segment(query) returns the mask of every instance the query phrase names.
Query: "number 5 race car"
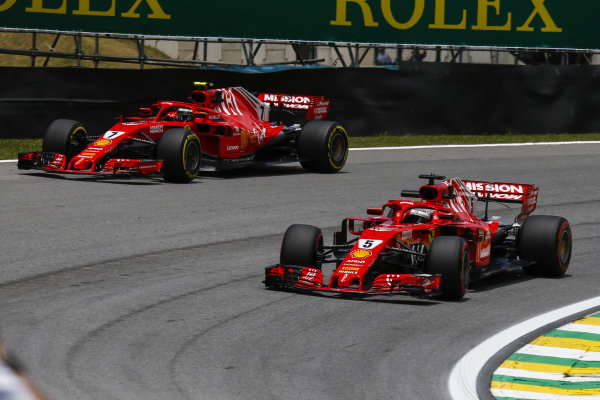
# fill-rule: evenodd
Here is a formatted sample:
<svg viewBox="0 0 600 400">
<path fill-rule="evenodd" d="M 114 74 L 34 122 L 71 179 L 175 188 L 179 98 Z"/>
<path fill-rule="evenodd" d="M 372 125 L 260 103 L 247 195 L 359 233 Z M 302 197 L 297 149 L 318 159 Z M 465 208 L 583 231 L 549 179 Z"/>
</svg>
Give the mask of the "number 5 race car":
<svg viewBox="0 0 600 400">
<path fill-rule="evenodd" d="M 149 108 L 140 108 L 140 116 L 123 118 L 100 137 L 88 137 L 84 126 L 76 121 L 61 119 L 52 122 L 45 133 L 41 152 L 19 153 L 18 169 L 40 169 L 52 172 L 104 175 L 134 175 L 145 176 L 161 173 L 167 181 L 189 182 L 196 177 L 201 167 L 224 170 L 251 165 L 298 161 L 306 170 L 318 172 L 336 172 L 342 169 L 348 156 L 348 138 L 344 127 L 338 123 L 326 120 L 330 100 L 315 96 L 296 96 L 277 94 L 261 94 L 257 97 L 240 87 L 209 89 L 210 84 L 197 82 L 201 90 L 192 91 L 191 102 L 161 101 Z M 304 117 L 298 120 L 298 114 Z"/>
<path fill-rule="evenodd" d="M 434 175 L 419 175 L 429 182 L 417 190 L 401 191 L 402 197 L 415 198 L 419 200 L 391 200 L 381 208 L 371 208 L 366 211 L 372 218 L 344 218 L 340 231 L 334 234 L 333 245 L 325 246 L 320 228 L 307 225 L 291 225 L 284 234 L 280 254 L 280 263 L 266 267 L 264 284 L 269 288 L 323 291 L 356 295 L 403 294 L 425 298 L 436 294 L 454 301 L 464 296 L 470 280 L 479 280 L 501 271 L 521 269 L 530 274 L 553 276 L 563 275 L 569 266 L 572 243 L 571 229 L 567 220 L 557 216 L 530 216 L 536 207 L 538 187 L 529 184 L 497 183 L 451 179 Z M 488 217 L 488 202 L 521 203 L 521 211 L 512 224 L 501 224 L 498 217 Z M 326 285 L 321 267 L 324 263 L 333 263 L 336 267 Z M 479 217 L 476 213 L 477 200 L 486 202 L 485 214 Z"/>
</svg>

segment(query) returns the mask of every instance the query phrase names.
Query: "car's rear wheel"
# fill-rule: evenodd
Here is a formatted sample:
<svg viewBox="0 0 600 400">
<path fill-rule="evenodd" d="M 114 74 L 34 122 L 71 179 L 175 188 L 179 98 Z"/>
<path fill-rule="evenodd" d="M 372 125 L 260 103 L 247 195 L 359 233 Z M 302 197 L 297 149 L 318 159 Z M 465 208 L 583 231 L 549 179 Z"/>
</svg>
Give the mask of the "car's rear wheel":
<svg viewBox="0 0 600 400">
<path fill-rule="evenodd" d="M 321 269 L 322 259 L 323 236 L 320 229 L 311 225 L 295 224 L 286 229 L 282 242 L 280 256 L 280 264 L 285 265 L 295 265 Z"/>
<path fill-rule="evenodd" d="M 328 121 L 309 121 L 304 126 L 297 139 L 297 149 L 301 164 L 307 171 L 331 173 L 341 170 L 345 165 L 348 155 L 348 136 L 346 131 L 342 125 L 336 122 Z"/>
<path fill-rule="evenodd" d="M 524 271 L 530 274 L 558 277 L 563 275 L 568 268 L 570 261 L 572 245 L 572 235 L 569 222 L 564 218 L 556 216 L 538 215 L 529 217 L 525 220 L 520 229 L 518 236 L 518 248 L 520 260 L 535 261 L 535 264 L 523 267 Z"/>
<path fill-rule="evenodd" d="M 465 294 L 469 282 L 470 268 L 469 251 L 467 242 L 462 237 L 448 236 L 439 236 L 434 239 L 431 245 L 426 258 L 424 272 L 430 274 L 441 274 L 440 288 L 442 297 L 451 300 L 460 300 Z"/>
<path fill-rule="evenodd" d="M 62 154 L 66 156 L 67 162 L 73 157 L 83 150 L 87 145 L 87 133 L 84 127 L 80 122 L 64 119 L 57 119 L 49 125 L 44 135 L 42 145 L 42 150 L 46 152 L 52 152 Z"/>
<path fill-rule="evenodd" d="M 157 147 L 156 154 L 157 159 L 163 160 L 162 172 L 166 181 L 173 182 L 188 182 L 194 179 L 198 174 L 201 163 L 201 144 L 196 134 L 189 130 L 178 128 L 174 128 L 166 131 L 159 140 Z"/>
</svg>

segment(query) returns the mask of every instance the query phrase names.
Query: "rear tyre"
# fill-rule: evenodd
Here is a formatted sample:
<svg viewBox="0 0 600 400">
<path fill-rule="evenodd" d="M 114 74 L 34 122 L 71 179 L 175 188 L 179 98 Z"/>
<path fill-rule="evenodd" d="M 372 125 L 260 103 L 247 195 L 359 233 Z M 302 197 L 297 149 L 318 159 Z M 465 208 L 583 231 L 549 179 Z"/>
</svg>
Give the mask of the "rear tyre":
<svg viewBox="0 0 600 400">
<path fill-rule="evenodd" d="M 342 169 L 346 162 L 348 154 L 348 136 L 346 131 L 340 123 L 329 121 L 309 121 L 304 126 L 297 139 L 297 149 L 301 164 L 307 171 L 330 173 L 336 172 Z"/>
<path fill-rule="evenodd" d="M 280 256 L 280 265 L 295 265 L 321 269 L 322 263 L 322 258 L 323 236 L 320 229 L 311 225 L 295 224 L 286 229 L 282 242 Z"/>
<path fill-rule="evenodd" d="M 162 172 L 166 181 L 171 182 L 188 182 L 194 179 L 198 174 L 201 162 L 201 144 L 196 134 L 189 130 L 178 128 L 168 130 L 163 134 L 158 143 L 156 153 L 157 159 L 163 160 Z"/>
<path fill-rule="evenodd" d="M 519 256 L 522 260 L 535 261 L 537 263 L 523 267 L 524 271 L 530 274 L 555 277 L 562 276 L 568 268 L 570 261 L 572 246 L 572 235 L 569 222 L 564 218 L 556 216 L 537 215 L 527 218 L 523 223 L 518 236 L 518 246 Z"/>
<path fill-rule="evenodd" d="M 463 238 L 452 236 L 439 236 L 433 240 L 426 258 L 424 272 L 430 274 L 441 274 L 441 296 L 449 300 L 460 300 L 465 294 L 469 282 L 470 268 L 469 251 L 467 243 Z"/>
<path fill-rule="evenodd" d="M 87 133 L 82 124 L 76 121 L 64 119 L 59 119 L 52 122 L 48 127 L 43 138 L 42 147 L 42 151 L 62 154 L 66 156 L 67 162 L 73 157 L 86 148 L 87 144 Z"/>
</svg>

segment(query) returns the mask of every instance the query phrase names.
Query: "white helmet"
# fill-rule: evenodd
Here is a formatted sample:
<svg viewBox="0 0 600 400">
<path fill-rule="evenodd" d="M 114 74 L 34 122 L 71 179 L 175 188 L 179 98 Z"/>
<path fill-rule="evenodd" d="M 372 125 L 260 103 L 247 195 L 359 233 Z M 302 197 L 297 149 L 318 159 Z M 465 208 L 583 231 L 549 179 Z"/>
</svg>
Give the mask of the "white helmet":
<svg viewBox="0 0 600 400">
<path fill-rule="evenodd" d="M 407 214 L 404 218 L 403 223 L 413 223 L 420 224 L 429 223 L 433 216 L 434 210 L 426 208 L 412 208 Z"/>
</svg>

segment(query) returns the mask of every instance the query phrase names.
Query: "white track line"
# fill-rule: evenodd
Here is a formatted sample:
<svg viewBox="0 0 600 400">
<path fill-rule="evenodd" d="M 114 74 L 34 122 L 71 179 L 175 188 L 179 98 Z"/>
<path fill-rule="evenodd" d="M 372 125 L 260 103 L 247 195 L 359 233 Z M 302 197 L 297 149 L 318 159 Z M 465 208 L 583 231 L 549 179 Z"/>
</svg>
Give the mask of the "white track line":
<svg viewBox="0 0 600 400">
<path fill-rule="evenodd" d="M 466 148 L 489 147 L 507 147 L 530 146 L 555 145 L 584 144 L 600 144 L 600 141 L 571 141 L 567 142 L 538 142 L 516 143 L 485 144 L 475 144 L 467 145 L 463 144 L 449 145 L 434 145 L 412 146 L 381 147 L 351 148 L 348 150 L 353 151 L 368 151 L 391 150 L 429 149 L 444 148 Z M 0 163 L 16 163 L 18 160 L 0 160 Z"/>
<path fill-rule="evenodd" d="M 600 144 L 600 141 L 570 141 L 566 142 L 537 142 L 515 143 L 482 144 L 466 144 L 434 145 L 412 146 L 386 147 L 376 147 L 354 148 L 350 148 L 351 151 L 385 150 L 395 150 L 418 149 L 448 148 L 466 148 L 489 147 L 507 147 L 530 146 L 564 145 L 575 144 Z"/>
<path fill-rule="evenodd" d="M 448 388 L 452 399 L 459 400 L 478 400 L 477 391 L 477 378 L 481 370 L 492 357 L 506 346 L 512 343 L 521 337 L 546 325 L 586 310 L 600 306 L 600 296 L 591 299 L 560 308 L 538 316 L 515 325 L 491 337 L 475 347 L 461 358 L 452 370 L 448 380 Z"/>
</svg>

